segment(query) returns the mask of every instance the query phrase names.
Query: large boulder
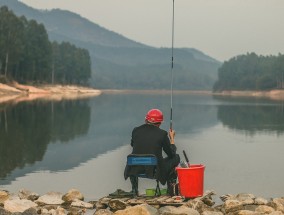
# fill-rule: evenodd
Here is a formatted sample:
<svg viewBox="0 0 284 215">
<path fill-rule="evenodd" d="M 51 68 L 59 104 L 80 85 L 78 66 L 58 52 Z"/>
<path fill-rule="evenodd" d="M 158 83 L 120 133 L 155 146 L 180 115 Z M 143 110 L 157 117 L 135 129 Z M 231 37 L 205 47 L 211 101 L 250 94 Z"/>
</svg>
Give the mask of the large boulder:
<svg viewBox="0 0 284 215">
<path fill-rule="evenodd" d="M 59 192 L 48 192 L 48 193 L 44 195 L 39 197 L 35 202 L 39 205 L 60 205 L 64 203 L 63 199 L 62 201 L 62 197 L 63 195 Z"/>
<path fill-rule="evenodd" d="M 10 199 L 5 201 L 4 204 L 4 209 L 8 211 L 13 213 L 17 212 L 21 212 L 21 213 L 33 207 L 37 207 L 37 204 L 29 200 L 23 199 L 18 199 L 14 198 L 16 199 Z"/>
</svg>

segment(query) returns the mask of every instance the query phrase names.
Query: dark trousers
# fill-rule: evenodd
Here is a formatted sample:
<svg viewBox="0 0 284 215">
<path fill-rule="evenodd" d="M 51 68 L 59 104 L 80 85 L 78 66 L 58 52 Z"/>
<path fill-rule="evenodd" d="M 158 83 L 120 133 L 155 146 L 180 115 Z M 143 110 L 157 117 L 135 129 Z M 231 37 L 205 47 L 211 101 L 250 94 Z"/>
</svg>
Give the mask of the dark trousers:
<svg viewBox="0 0 284 215">
<path fill-rule="evenodd" d="M 162 174 L 164 177 L 165 181 L 176 181 L 177 177 L 176 171 L 175 168 L 179 165 L 180 161 L 180 157 L 177 153 L 174 158 L 168 158 L 168 157 L 163 159 L 163 169 L 164 173 Z"/>
</svg>

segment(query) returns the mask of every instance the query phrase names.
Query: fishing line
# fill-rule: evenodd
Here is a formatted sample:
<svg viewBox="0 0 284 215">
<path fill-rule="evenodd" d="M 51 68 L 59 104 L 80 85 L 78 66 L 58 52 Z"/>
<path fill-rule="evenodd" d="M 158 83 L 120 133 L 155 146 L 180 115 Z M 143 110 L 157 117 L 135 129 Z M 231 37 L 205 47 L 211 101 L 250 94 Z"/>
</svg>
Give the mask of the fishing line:
<svg viewBox="0 0 284 215">
<path fill-rule="evenodd" d="M 173 119 L 173 74 L 174 58 L 174 0 L 173 0 L 173 4 L 172 19 L 172 47 L 171 52 L 172 50 L 171 65 L 171 102 L 170 119 L 170 128 L 172 131 Z"/>
</svg>

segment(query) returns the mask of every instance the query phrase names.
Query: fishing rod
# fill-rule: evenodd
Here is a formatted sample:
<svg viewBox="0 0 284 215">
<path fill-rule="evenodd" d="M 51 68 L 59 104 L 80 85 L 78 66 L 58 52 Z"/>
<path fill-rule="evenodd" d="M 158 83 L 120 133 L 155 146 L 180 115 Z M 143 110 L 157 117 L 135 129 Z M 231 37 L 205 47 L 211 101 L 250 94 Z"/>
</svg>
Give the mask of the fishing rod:
<svg viewBox="0 0 284 215">
<path fill-rule="evenodd" d="M 170 118 L 170 130 L 172 130 L 173 124 L 173 74 L 174 58 L 174 10 L 175 12 L 174 7 L 174 0 L 173 0 L 173 4 L 172 19 L 172 47 L 171 52 L 172 50 L 171 65 L 171 101 Z"/>
</svg>

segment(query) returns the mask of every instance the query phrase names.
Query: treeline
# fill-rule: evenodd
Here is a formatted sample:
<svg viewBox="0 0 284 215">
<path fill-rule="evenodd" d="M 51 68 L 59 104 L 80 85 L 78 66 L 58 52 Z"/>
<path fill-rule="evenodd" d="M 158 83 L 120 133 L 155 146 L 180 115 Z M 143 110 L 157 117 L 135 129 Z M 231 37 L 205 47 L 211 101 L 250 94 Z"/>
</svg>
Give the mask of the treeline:
<svg viewBox="0 0 284 215">
<path fill-rule="evenodd" d="M 44 25 L 38 23 L 34 20 L 27 20 L 24 16 L 18 17 L 5 6 L 0 8 L 0 78 L 6 80 L 15 80 L 24 83 L 30 82 L 33 83 L 45 83 L 68 84 L 87 84 L 91 74 L 91 62 L 89 52 L 85 49 L 78 48 L 67 42 L 63 42 L 59 44 L 56 42 L 50 42 Z"/>
<path fill-rule="evenodd" d="M 280 54 L 277 56 L 259 56 L 254 53 L 248 53 L 248 54 L 235 57 L 226 62 L 219 68 L 218 73 L 218 81 L 214 84 L 213 91 L 232 90 L 261 90 L 280 89 L 284 89 L 284 55 Z"/>
</svg>

